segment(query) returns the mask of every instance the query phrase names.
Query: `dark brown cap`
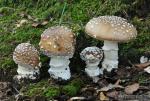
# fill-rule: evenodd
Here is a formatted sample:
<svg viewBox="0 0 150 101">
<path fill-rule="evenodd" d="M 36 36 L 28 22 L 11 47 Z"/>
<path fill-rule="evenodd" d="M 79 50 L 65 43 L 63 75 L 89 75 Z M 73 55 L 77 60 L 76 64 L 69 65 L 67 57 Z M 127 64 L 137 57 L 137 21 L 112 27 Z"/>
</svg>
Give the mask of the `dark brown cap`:
<svg viewBox="0 0 150 101">
<path fill-rule="evenodd" d="M 91 46 L 93 47 L 88 47 L 83 50 L 80 54 L 81 59 L 85 61 L 89 60 L 95 62 L 95 61 L 99 61 L 100 60 L 101 61 L 103 57 L 103 53 L 102 49 L 99 48 L 95 46 Z"/>
</svg>

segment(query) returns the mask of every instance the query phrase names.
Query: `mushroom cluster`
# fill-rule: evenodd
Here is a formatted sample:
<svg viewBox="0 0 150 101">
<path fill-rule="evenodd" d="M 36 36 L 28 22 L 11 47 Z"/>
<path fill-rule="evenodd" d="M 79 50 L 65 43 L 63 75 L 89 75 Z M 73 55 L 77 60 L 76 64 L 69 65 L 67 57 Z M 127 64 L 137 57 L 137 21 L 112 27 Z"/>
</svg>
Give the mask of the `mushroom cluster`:
<svg viewBox="0 0 150 101">
<path fill-rule="evenodd" d="M 85 28 L 86 33 L 90 36 L 99 40 L 104 40 L 104 45 L 101 49 L 97 47 L 94 46 L 85 48 L 80 54 L 81 59 L 85 61 L 86 62 L 86 66 L 85 71 L 87 75 L 93 78 L 93 77 L 97 77 L 98 75 L 103 74 L 103 70 L 105 69 L 110 72 L 113 68 L 118 68 L 118 43 L 121 42 L 126 42 L 137 37 L 137 31 L 136 29 L 132 24 L 128 23 L 126 19 L 120 17 L 114 16 L 101 16 L 99 17 L 91 19 L 86 25 Z M 69 59 L 73 57 L 75 51 L 75 47 L 76 41 L 75 36 L 71 29 L 68 28 L 64 26 L 54 26 L 45 30 L 41 35 L 41 39 L 39 43 L 39 46 L 42 53 L 47 56 L 51 58 L 50 59 L 49 65 L 50 67 L 48 71 L 51 77 L 55 79 L 67 80 L 70 79 L 71 75 L 69 66 L 70 62 L 70 60 Z M 18 66 L 18 77 L 32 79 L 32 80 L 37 79 L 38 76 L 39 78 L 40 71 L 39 73 L 40 63 L 39 53 L 34 46 L 29 43 L 21 43 L 16 47 L 14 52 L 13 55 L 13 59 Z M 98 66 L 100 62 L 101 62 L 103 57 L 104 57 L 102 64 L 101 70 Z M 141 61 L 146 61 L 146 59 L 141 57 Z"/>
<path fill-rule="evenodd" d="M 39 78 L 40 70 L 39 72 L 40 64 L 40 60 L 39 53 L 35 47 L 29 43 L 22 43 L 18 45 L 15 49 L 13 53 L 13 59 L 16 64 L 18 64 L 18 70 L 17 68 L 18 77 L 17 75 L 18 80 L 24 78 L 28 79 L 35 80 Z"/>
<path fill-rule="evenodd" d="M 80 54 L 81 59 L 85 61 L 86 62 L 86 66 L 85 71 L 88 75 L 88 76 L 93 77 L 98 76 L 98 75 L 103 73 L 99 68 L 98 66 L 103 57 L 103 51 L 97 47 L 93 46 L 94 47 L 88 47 L 83 50 Z"/>
<path fill-rule="evenodd" d="M 44 31 L 41 35 L 41 39 L 39 44 L 41 52 L 51 58 L 49 65 L 50 65 L 50 69 L 48 71 L 50 75 L 51 76 L 55 79 L 61 79 L 66 80 L 70 79 L 71 75 L 69 65 L 70 61 L 69 58 L 72 58 L 73 55 L 75 50 L 75 37 L 73 32 L 68 28 L 64 26 L 56 26 L 49 28 Z"/>
<path fill-rule="evenodd" d="M 103 60 L 102 65 L 103 69 L 105 69 L 110 72 L 113 68 L 118 68 L 118 43 L 121 42 L 126 42 L 132 39 L 136 38 L 137 34 L 137 30 L 136 29 L 132 24 L 128 23 L 126 19 L 120 17 L 114 16 L 99 16 L 101 17 L 94 18 L 89 21 L 86 25 L 85 30 L 88 35 L 99 40 L 104 40 L 104 45 L 102 49 L 104 50 L 104 62 Z"/>
</svg>

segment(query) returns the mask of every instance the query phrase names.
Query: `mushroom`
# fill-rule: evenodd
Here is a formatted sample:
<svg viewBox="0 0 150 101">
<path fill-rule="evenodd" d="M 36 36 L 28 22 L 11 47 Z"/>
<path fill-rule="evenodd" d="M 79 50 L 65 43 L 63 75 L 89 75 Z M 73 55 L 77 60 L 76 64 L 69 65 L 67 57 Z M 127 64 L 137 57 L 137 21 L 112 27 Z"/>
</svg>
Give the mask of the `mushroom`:
<svg viewBox="0 0 150 101">
<path fill-rule="evenodd" d="M 93 46 L 92 47 L 88 47 L 83 50 L 80 54 L 81 59 L 85 61 L 86 62 L 86 66 L 85 71 L 86 72 L 88 76 L 92 77 L 99 76 L 97 75 L 102 74 L 102 72 L 99 68 L 98 65 L 101 60 L 102 60 L 103 56 L 103 51 L 97 47 Z"/>
<path fill-rule="evenodd" d="M 121 42 L 125 42 L 130 40 L 136 38 L 137 34 L 137 30 L 136 29 L 132 24 L 128 23 L 126 19 L 120 17 L 114 16 L 99 16 L 101 17 L 94 18 L 89 21 L 86 25 L 85 29 L 86 33 L 92 37 L 97 39 L 100 40 L 104 40 L 104 45 L 102 49 L 104 50 L 104 61 L 102 63 L 102 68 L 105 69 L 110 72 L 113 68 L 118 68 L 118 43 Z"/>
<path fill-rule="evenodd" d="M 24 78 L 34 80 L 38 79 L 40 74 L 39 67 L 40 69 L 40 60 L 39 53 L 35 47 L 29 43 L 22 43 L 18 45 L 15 49 L 13 53 L 13 59 L 16 64 L 18 64 L 18 68 L 17 70 L 18 76 L 17 74 L 18 80 Z"/>
<path fill-rule="evenodd" d="M 51 76 L 55 79 L 59 79 L 66 80 L 70 79 L 71 75 L 69 65 L 70 61 L 69 58 L 72 58 L 73 55 L 75 50 L 75 37 L 73 32 L 68 28 L 64 26 L 56 26 L 49 28 L 44 31 L 41 35 L 41 39 L 39 45 L 42 53 L 46 55 L 51 58 L 49 65 L 50 65 L 50 69 L 48 71 L 50 75 Z"/>
</svg>

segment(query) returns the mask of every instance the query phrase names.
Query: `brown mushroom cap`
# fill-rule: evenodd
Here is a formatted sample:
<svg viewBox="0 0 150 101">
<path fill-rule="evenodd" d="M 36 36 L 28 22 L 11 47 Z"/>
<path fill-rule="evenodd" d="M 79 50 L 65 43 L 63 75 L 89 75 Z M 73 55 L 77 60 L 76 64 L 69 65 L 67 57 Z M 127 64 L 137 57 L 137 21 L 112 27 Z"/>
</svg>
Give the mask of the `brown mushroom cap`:
<svg viewBox="0 0 150 101">
<path fill-rule="evenodd" d="M 80 54 L 81 59 L 85 61 L 89 60 L 94 62 L 100 60 L 101 61 L 103 57 L 103 53 L 102 49 L 98 48 L 99 47 L 91 46 L 93 47 L 88 47 L 83 50 L 82 51 Z"/>
<path fill-rule="evenodd" d="M 132 24 L 128 23 L 126 19 L 120 17 L 114 16 L 99 16 L 101 17 L 91 19 L 87 24 L 85 28 L 86 33 L 92 37 L 93 37 L 99 40 L 105 40 L 112 41 L 123 42 L 128 41 L 132 39 L 136 38 L 137 34 L 137 30 L 136 29 Z"/>
<path fill-rule="evenodd" d="M 50 57 L 53 56 L 68 56 L 72 57 L 74 53 L 75 49 L 75 38 L 74 34 L 69 28 L 62 26 L 55 26 L 50 28 L 49 28 L 44 31 L 41 36 L 41 39 L 39 44 L 40 48 L 43 53 L 44 54 Z"/>
<path fill-rule="evenodd" d="M 13 53 L 13 59 L 16 64 L 23 65 L 29 65 L 33 67 L 36 67 L 37 65 L 37 68 L 40 62 L 39 53 L 35 47 L 29 43 L 22 43 L 18 45 L 15 49 Z"/>
</svg>

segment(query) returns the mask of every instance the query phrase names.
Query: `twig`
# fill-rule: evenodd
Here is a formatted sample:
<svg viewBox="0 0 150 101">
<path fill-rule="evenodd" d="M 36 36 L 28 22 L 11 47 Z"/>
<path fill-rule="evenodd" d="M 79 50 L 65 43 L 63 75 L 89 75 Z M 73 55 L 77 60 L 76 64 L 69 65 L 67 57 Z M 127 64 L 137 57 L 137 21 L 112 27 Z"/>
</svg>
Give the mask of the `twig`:
<svg viewBox="0 0 150 101">
<path fill-rule="evenodd" d="M 65 2 L 61 15 L 60 19 L 59 20 L 59 25 L 61 25 L 63 17 L 64 12 L 66 8 L 67 3 Z"/>
</svg>

